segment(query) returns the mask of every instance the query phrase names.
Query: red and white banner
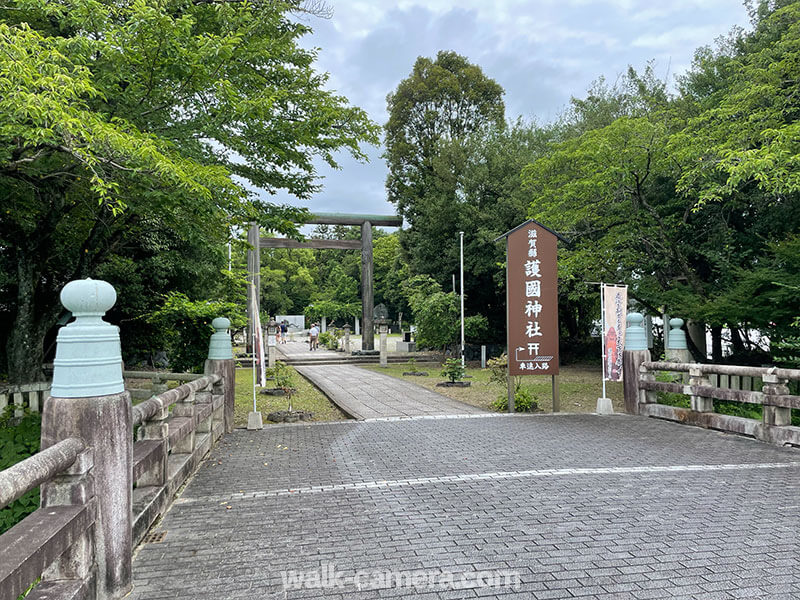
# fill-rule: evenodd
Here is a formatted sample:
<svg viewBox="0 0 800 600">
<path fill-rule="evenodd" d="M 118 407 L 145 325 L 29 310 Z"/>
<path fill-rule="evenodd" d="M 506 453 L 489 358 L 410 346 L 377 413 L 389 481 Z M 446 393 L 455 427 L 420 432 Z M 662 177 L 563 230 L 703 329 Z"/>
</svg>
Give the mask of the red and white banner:
<svg viewBox="0 0 800 600">
<path fill-rule="evenodd" d="M 254 310 L 252 312 L 254 321 L 253 324 L 253 333 L 254 337 L 253 344 L 253 350 L 256 373 L 254 375 L 255 386 L 266 387 L 266 371 L 264 343 L 259 311 L 258 306 L 254 306 Z M 252 296 L 255 302 L 256 295 L 255 292 Z"/>
<path fill-rule="evenodd" d="M 620 286 L 601 284 L 603 351 L 603 359 L 604 379 L 608 381 L 623 381 L 623 355 L 625 336 L 627 305 L 627 286 Z"/>
</svg>

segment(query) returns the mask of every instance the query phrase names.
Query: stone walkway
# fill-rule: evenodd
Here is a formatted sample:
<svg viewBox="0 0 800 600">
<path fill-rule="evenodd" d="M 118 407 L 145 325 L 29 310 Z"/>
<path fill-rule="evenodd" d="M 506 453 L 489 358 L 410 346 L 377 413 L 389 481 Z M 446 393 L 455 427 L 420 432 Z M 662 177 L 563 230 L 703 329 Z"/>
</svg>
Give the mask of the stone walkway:
<svg viewBox="0 0 800 600">
<path fill-rule="evenodd" d="M 133 600 L 213 598 L 223 600 L 323 598 L 333 600 L 413 597 L 428 600 L 473 598 L 528 599 L 594 598 L 604 600 L 768 598 L 800 598 L 800 452 L 701 429 L 641 417 L 577 415 L 544 415 L 353 422 L 275 426 L 259 431 L 238 430 L 223 438 L 157 528 L 164 541 L 142 545 L 135 559 Z"/>
<path fill-rule="evenodd" d="M 351 365 L 315 365 L 313 366 L 296 366 L 295 369 L 325 393 L 342 411 L 356 419 L 362 420 L 376 418 L 481 414 L 487 411 L 449 398 L 431 391 L 414 383 Z"/>
</svg>

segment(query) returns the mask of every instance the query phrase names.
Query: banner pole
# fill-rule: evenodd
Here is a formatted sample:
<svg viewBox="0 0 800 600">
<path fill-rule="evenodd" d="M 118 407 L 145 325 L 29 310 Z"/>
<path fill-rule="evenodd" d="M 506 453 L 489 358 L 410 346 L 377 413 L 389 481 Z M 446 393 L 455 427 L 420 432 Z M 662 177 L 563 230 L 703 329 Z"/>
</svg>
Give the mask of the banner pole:
<svg viewBox="0 0 800 600">
<path fill-rule="evenodd" d="M 506 235 L 506 310 L 507 332 L 507 407 L 509 413 L 515 413 L 515 408 L 514 404 L 515 400 L 515 393 L 514 386 L 510 370 L 512 357 L 511 350 L 512 350 L 510 332 L 510 313 L 509 302 L 510 298 L 509 287 L 510 283 L 509 276 L 509 237 Z"/>
<path fill-rule="evenodd" d="M 252 363 L 253 387 L 253 412 L 257 412 L 256 405 L 256 385 L 257 381 L 256 364 L 256 354 L 257 350 L 256 345 L 256 341 L 255 328 L 253 328 L 253 338 L 252 342 L 253 346 Z"/>
<path fill-rule="evenodd" d="M 606 349 L 605 338 L 606 332 L 605 311 L 604 292 L 605 284 L 601 282 L 600 286 L 601 298 L 601 345 L 602 367 L 601 373 L 602 379 L 602 397 L 606 399 L 606 380 L 605 376 L 606 360 Z"/>
</svg>

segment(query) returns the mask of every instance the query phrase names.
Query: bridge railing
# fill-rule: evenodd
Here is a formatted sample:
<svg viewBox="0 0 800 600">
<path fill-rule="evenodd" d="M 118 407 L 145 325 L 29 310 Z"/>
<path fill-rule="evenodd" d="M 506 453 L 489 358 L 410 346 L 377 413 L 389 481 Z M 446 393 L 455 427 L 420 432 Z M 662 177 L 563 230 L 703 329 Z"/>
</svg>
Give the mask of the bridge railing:
<svg viewBox="0 0 800 600">
<path fill-rule="evenodd" d="M 50 388 L 51 386 L 49 382 L 39 382 L 14 386 L 8 386 L 0 389 L 0 413 L 6 409 L 12 402 L 15 407 L 15 416 L 22 417 L 24 408 L 26 408 L 34 412 L 40 412 L 44 401 L 50 394 Z"/>
<path fill-rule="evenodd" d="M 800 409 L 800 396 L 789 394 L 788 381 L 800 381 L 800 370 L 707 364 L 645 361 L 639 367 L 638 387 L 639 397 L 639 414 L 666 419 L 749 436 L 768 442 L 782 445 L 787 444 L 800 446 L 800 427 L 791 425 L 791 409 Z M 714 412 L 714 400 L 759 405 L 763 408 L 761 420 Z M 719 377 L 758 378 L 764 382 L 761 391 L 750 391 L 719 387 L 711 384 L 710 375 Z M 690 407 L 686 408 L 658 403 L 658 392 L 680 394 L 690 397 Z M 658 372 L 674 374 L 673 381 L 657 381 Z"/>
<path fill-rule="evenodd" d="M 69 283 L 61 293 L 62 302 L 77 318 L 59 331 L 51 392 L 42 408 L 42 451 L 0 473 L 0 508 L 40 485 L 41 507 L 0 536 L 0 600 L 14 600 L 35 584 L 27 598 L 34 600 L 116 600 L 131 592 L 132 551 L 155 520 L 167 509 L 176 492 L 196 468 L 218 438 L 233 430 L 235 371 L 227 319 L 215 319 L 205 371 L 173 389 L 163 389 L 134 406 L 124 386 L 118 330 L 101 318 L 116 301 L 116 292 L 106 282 L 86 280 Z M 166 379 L 184 378 L 183 374 L 167 374 Z"/>
<path fill-rule="evenodd" d="M 225 381 L 220 375 L 210 374 L 196 379 L 141 402 L 133 407 L 133 425 L 138 431 L 133 447 L 133 518 L 132 533 L 134 546 L 140 542 L 156 519 L 164 513 L 174 495 L 225 431 L 224 421 Z"/>
<path fill-rule="evenodd" d="M 50 579 L 39 584 L 29 598 L 59 598 L 86 597 L 95 591 L 93 546 L 90 534 L 97 516 L 91 476 L 93 453 L 79 438 L 67 438 L 0 473 L 0 508 L 4 507 L 34 488 L 41 485 L 41 507 L 0 537 L 0 600 L 14 600 L 25 592 L 36 579 L 49 568 Z"/>
</svg>

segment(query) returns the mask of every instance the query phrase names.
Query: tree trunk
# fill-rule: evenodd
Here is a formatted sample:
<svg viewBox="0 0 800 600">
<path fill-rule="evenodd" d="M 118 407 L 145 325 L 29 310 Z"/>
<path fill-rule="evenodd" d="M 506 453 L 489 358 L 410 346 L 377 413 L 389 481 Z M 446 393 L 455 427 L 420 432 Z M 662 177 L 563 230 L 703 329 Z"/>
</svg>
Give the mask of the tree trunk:
<svg viewBox="0 0 800 600">
<path fill-rule="evenodd" d="M 720 363 L 722 360 L 722 327 L 711 327 L 712 345 L 712 363 Z"/>
<path fill-rule="evenodd" d="M 43 353 L 43 342 L 46 329 L 43 325 L 41 311 L 37 311 L 37 289 L 39 281 L 39 274 L 34 261 L 22 249 L 17 250 L 17 310 L 7 343 L 7 360 L 9 381 L 14 384 L 23 384 L 46 380 L 42 371 Z"/>
<path fill-rule="evenodd" d="M 742 354 L 746 351 L 742 336 L 739 328 L 731 327 L 731 340 L 735 354 Z"/>
</svg>

